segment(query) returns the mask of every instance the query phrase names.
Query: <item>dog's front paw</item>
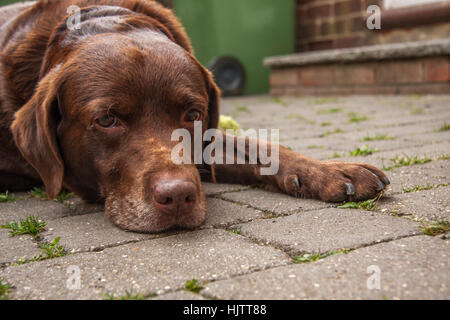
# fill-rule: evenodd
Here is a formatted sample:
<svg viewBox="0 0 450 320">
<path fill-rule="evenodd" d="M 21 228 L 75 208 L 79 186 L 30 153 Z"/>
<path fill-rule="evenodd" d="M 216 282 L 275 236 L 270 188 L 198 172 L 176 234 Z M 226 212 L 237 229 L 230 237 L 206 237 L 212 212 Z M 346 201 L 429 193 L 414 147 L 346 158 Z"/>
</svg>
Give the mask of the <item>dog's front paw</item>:
<svg viewBox="0 0 450 320">
<path fill-rule="evenodd" d="M 371 165 L 354 163 L 350 163 L 335 161 L 315 161 L 308 164 L 295 162 L 289 165 L 283 170 L 282 181 L 279 181 L 279 186 L 288 194 L 299 197 L 319 199 L 320 200 L 330 202 L 355 201 L 361 201 L 374 198 L 380 194 L 390 182 L 386 175 L 380 170 Z"/>
</svg>

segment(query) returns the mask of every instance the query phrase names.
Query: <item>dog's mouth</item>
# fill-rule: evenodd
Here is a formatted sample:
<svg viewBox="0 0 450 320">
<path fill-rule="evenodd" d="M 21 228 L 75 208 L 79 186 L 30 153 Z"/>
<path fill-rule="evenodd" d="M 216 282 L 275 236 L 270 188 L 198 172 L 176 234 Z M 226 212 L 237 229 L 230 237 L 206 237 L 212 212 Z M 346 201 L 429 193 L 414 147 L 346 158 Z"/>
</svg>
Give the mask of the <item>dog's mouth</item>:
<svg viewBox="0 0 450 320">
<path fill-rule="evenodd" d="M 179 199 L 161 198 L 157 200 L 150 201 L 137 192 L 128 195 L 124 197 L 118 197 L 111 194 L 106 197 L 105 206 L 105 211 L 107 215 L 114 224 L 120 228 L 129 231 L 145 233 L 157 233 L 177 229 L 193 229 L 202 225 L 205 220 L 206 214 L 206 202 L 204 192 L 195 193 L 195 201 L 193 196 L 182 197 L 183 201 Z"/>
</svg>

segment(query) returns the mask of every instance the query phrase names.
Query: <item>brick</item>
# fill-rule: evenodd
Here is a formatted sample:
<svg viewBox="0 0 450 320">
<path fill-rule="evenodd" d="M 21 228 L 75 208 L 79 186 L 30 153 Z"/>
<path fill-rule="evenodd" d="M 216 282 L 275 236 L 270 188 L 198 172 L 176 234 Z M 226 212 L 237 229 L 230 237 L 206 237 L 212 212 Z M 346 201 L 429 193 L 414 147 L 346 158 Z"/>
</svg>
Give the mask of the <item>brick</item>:
<svg viewBox="0 0 450 320">
<path fill-rule="evenodd" d="M 379 84 L 389 84 L 393 83 L 397 84 L 416 83 L 421 83 L 423 79 L 423 71 L 422 64 L 420 60 L 415 59 L 415 60 L 400 61 L 386 62 L 379 63 L 376 67 L 376 82 Z"/>
<path fill-rule="evenodd" d="M 424 64 L 425 68 L 425 82 L 450 82 L 450 60 L 447 56 L 442 58 L 434 58 L 425 60 Z"/>
<path fill-rule="evenodd" d="M 297 0 L 296 2 L 297 6 L 302 5 L 303 5 L 317 1 L 315 0 Z"/>
<path fill-rule="evenodd" d="M 300 85 L 310 86 L 332 85 L 334 76 L 334 68 L 327 66 L 307 66 L 309 67 L 304 67 L 300 69 Z"/>
<path fill-rule="evenodd" d="M 281 96 L 285 95 L 285 93 L 286 89 L 282 87 L 277 87 L 279 88 L 273 87 L 271 87 L 270 90 L 270 95 L 273 96 Z"/>
<path fill-rule="evenodd" d="M 326 18 L 330 16 L 331 10 L 331 6 L 327 4 L 323 5 L 314 6 L 308 9 L 305 16 L 307 19 L 311 19 L 313 20 L 319 18 Z"/>
<path fill-rule="evenodd" d="M 361 17 L 356 17 L 351 19 L 351 31 L 356 32 L 363 31 L 367 32 L 368 30 L 364 19 L 361 15 Z"/>
<path fill-rule="evenodd" d="M 351 12 L 357 12 L 362 10 L 361 4 L 361 0 L 351 0 L 350 5 Z"/>
<path fill-rule="evenodd" d="M 450 83 L 423 83 L 425 84 L 412 85 L 408 85 L 398 86 L 397 89 L 397 93 L 400 94 L 446 94 L 450 93 Z"/>
<path fill-rule="evenodd" d="M 365 40 L 364 39 L 363 37 L 354 35 L 355 36 L 344 37 L 346 38 L 339 38 L 335 40 L 335 47 L 338 48 L 347 48 L 351 47 L 362 46 L 363 45 Z"/>
<path fill-rule="evenodd" d="M 380 7 L 384 6 L 383 5 L 383 0 L 365 0 L 365 8 L 366 8 L 371 5 L 378 5 Z"/>
<path fill-rule="evenodd" d="M 332 34 L 331 29 L 331 24 L 327 22 L 322 22 L 324 23 L 321 23 L 319 28 L 320 30 L 320 35 L 322 36 L 326 36 Z"/>
<path fill-rule="evenodd" d="M 270 85 L 273 86 L 281 86 L 288 85 L 286 86 L 298 85 L 299 81 L 298 73 L 298 69 L 296 68 L 290 68 L 286 69 L 274 69 L 271 71 L 270 80 Z"/>
<path fill-rule="evenodd" d="M 316 25 L 312 24 L 308 24 L 310 25 L 301 25 L 298 30 L 298 34 L 300 39 L 306 39 L 313 38 L 317 35 L 316 32 L 319 33 L 319 31 L 316 27 Z"/>
<path fill-rule="evenodd" d="M 315 88 L 313 87 L 297 86 L 295 87 L 287 87 L 283 92 L 283 94 L 290 96 L 306 96 L 315 95 Z"/>
<path fill-rule="evenodd" d="M 332 85 L 334 86 L 329 86 L 317 87 L 315 91 L 315 95 L 333 96 L 338 95 L 348 95 L 352 94 L 352 88 L 349 86 L 336 86 Z"/>
<path fill-rule="evenodd" d="M 353 87 L 353 93 L 356 94 L 365 94 L 369 95 L 374 94 L 396 94 L 397 92 L 397 88 L 396 86 L 388 85 L 382 86 L 384 85 L 368 86 L 362 86 L 358 85 Z"/>
<path fill-rule="evenodd" d="M 308 50 L 312 50 L 310 51 L 317 50 L 323 50 L 330 49 L 334 48 L 334 40 L 327 40 L 325 41 L 317 41 L 308 43 Z"/>
<path fill-rule="evenodd" d="M 335 22 L 336 28 L 336 32 L 340 34 L 346 33 L 346 32 L 350 30 L 350 26 L 349 25 L 348 20 L 344 19 L 345 20 L 340 20 Z"/>
<path fill-rule="evenodd" d="M 297 7 L 296 10 L 296 20 L 297 22 L 302 21 L 304 16 L 304 12 L 305 12 L 303 8 L 299 7 Z"/>
<path fill-rule="evenodd" d="M 339 2 L 335 3 L 334 8 L 335 17 L 336 16 L 340 16 L 349 14 L 351 11 L 351 5 L 350 1 L 342 1 L 344 2 Z"/>
<path fill-rule="evenodd" d="M 347 85 L 354 84 L 361 85 L 374 84 L 375 80 L 375 71 L 371 65 L 367 66 L 363 65 L 353 65 L 345 65 L 336 67 L 335 80 L 335 84 L 340 85 Z"/>
</svg>

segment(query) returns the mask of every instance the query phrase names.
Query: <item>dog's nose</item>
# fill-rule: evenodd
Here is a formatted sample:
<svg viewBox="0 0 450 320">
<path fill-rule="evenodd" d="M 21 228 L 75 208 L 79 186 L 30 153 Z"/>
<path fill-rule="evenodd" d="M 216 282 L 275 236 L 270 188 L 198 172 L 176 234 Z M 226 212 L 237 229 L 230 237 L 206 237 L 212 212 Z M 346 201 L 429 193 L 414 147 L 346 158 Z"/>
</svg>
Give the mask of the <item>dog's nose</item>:
<svg viewBox="0 0 450 320">
<path fill-rule="evenodd" d="M 182 180 L 166 180 L 156 183 L 154 191 L 154 199 L 158 207 L 164 211 L 168 211 L 174 214 L 187 214 L 191 212 L 196 202 L 196 187 L 193 182 Z"/>
</svg>

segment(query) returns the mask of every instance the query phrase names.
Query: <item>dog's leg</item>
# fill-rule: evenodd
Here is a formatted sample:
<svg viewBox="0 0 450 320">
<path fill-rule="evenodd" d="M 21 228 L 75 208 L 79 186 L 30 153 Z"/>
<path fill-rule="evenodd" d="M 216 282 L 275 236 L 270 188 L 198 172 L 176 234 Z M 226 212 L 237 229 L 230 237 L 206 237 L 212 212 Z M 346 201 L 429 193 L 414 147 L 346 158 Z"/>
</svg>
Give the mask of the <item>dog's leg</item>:
<svg viewBox="0 0 450 320">
<path fill-rule="evenodd" d="M 278 158 L 279 162 L 278 171 L 273 174 L 263 175 L 260 170 L 271 166 L 262 164 L 268 159 L 262 159 L 259 151 L 257 155 L 257 164 L 248 163 L 252 156 L 249 152 L 249 138 L 234 137 L 229 139 L 233 141 L 234 147 L 227 149 L 234 150 L 234 164 L 226 164 L 224 158 L 224 164 L 213 165 L 217 182 L 263 185 L 272 190 L 286 193 L 297 197 L 310 198 L 331 202 L 351 201 L 355 200 L 359 201 L 376 197 L 390 182 L 384 173 L 371 165 L 336 161 L 318 161 L 302 155 L 280 146 Z M 236 164 L 239 151 L 241 155 L 245 152 L 245 164 Z M 257 150 L 261 150 L 262 142 L 266 145 L 270 153 L 270 144 L 257 140 Z M 239 140 L 246 146 L 245 150 L 237 150 Z M 225 158 L 226 150 L 226 146 L 223 149 Z M 223 140 L 225 144 L 227 140 L 224 135 Z"/>
</svg>

